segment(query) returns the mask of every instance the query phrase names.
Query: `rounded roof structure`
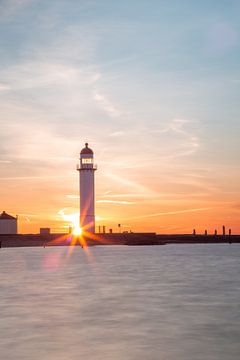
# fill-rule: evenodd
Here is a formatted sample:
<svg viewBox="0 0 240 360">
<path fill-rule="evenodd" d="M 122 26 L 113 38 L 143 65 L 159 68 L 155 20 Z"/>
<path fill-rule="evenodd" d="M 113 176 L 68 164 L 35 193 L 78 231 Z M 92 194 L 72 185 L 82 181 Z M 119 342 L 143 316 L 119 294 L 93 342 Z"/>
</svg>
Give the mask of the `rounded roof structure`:
<svg viewBox="0 0 240 360">
<path fill-rule="evenodd" d="M 92 154 L 93 156 L 93 151 L 88 147 L 88 143 L 85 143 L 85 148 L 82 149 L 80 153 L 81 155 L 86 154 Z"/>
<path fill-rule="evenodd" d="M 0 220 L 16 220 L 16 218 L 8 214 L 4 211 L 0 214 Z"/>
</svg>

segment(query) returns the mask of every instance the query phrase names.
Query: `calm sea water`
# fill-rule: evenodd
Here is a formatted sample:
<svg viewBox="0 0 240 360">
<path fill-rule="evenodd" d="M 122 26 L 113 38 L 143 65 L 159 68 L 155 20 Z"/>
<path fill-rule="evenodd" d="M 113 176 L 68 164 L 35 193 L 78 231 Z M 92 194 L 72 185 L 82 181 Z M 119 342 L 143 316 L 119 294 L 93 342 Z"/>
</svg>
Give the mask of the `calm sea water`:
<svg viewBox="0 0 240 360">
<path fill-rule="evenodd" d="M 168 245 L 166 246 L 144 247 L 105 246 L 89 248 L 89 253 L 80 248 L 60 248 L 20 248 L 0 250 L 0 359 L 5 360 L 13 359 L 30 360 L 77 360 L 81 359 L 102 360 L 240 360 L 240 245 Z"/>
</svg>

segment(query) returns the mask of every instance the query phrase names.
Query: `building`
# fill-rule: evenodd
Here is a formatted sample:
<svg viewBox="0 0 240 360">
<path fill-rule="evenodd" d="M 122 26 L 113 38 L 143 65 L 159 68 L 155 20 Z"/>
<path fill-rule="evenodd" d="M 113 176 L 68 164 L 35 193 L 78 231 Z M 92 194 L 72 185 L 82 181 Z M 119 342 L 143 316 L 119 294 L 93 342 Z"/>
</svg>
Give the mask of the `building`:
<svg viewBox="0 0 240 360">
<path fill-rule="evenodd" d="M 51 229 L 49 228 L 40 228 L 40 235 L 49 235 L 51 233 Z"/>
<path fill-rule="evenodd" d="M 80 226 L 84 234 L 85 233 L 95 233 L 95 198 L 94 179 L 94 175 L 96 168 L 94 164 L 94 155 L 92 150 L 88 147 L 88 143 L 86 143 L 84 148 L 80 151 L 80 164 L 77 169 L 78 169 L 80 176 L 79 178 L 80 182 Z"/>
<path fill-rule="evenodd" d="M 0 234 L 17 234 L 17 217 L 14 217 L 8 214 L 4 211 L 0 214 Z"/>
</svg>

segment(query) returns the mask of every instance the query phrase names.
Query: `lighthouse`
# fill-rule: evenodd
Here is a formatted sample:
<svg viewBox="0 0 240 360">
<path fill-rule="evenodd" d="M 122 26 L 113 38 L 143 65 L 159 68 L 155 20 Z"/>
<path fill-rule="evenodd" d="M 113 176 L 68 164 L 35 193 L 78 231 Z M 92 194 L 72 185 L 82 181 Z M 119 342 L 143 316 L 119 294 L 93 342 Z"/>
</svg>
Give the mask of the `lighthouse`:
<svg viewBox="0 0 240 360">
<path fill-rule="evenodd" d="M 92 150 L 88 147 L 88 143 L 86 143 L 84 148 L 80 151 L 80 165 L 78 166 L 80 185 L 80 224 L 82 231 L 86 233 L 90 233 L 90 234 L 95 232 L 95 197 L 94 178 L 94 174 L 96 167 L 94 164 L 94 155 Z"/>
</svg>

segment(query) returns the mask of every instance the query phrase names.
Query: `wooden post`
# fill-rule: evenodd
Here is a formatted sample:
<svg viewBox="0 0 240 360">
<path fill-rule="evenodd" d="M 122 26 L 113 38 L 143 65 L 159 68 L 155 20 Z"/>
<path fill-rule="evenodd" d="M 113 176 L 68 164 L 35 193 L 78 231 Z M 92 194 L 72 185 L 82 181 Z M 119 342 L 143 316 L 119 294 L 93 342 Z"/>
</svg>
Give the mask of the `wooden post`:
<svg viewBox="0 0 240 360">
<path fill-rule="evenodd" d="M 224 224 L 222 228 L 223 230 L 223 236 L 225 236 L 225 228 Z"/>
</svg>

